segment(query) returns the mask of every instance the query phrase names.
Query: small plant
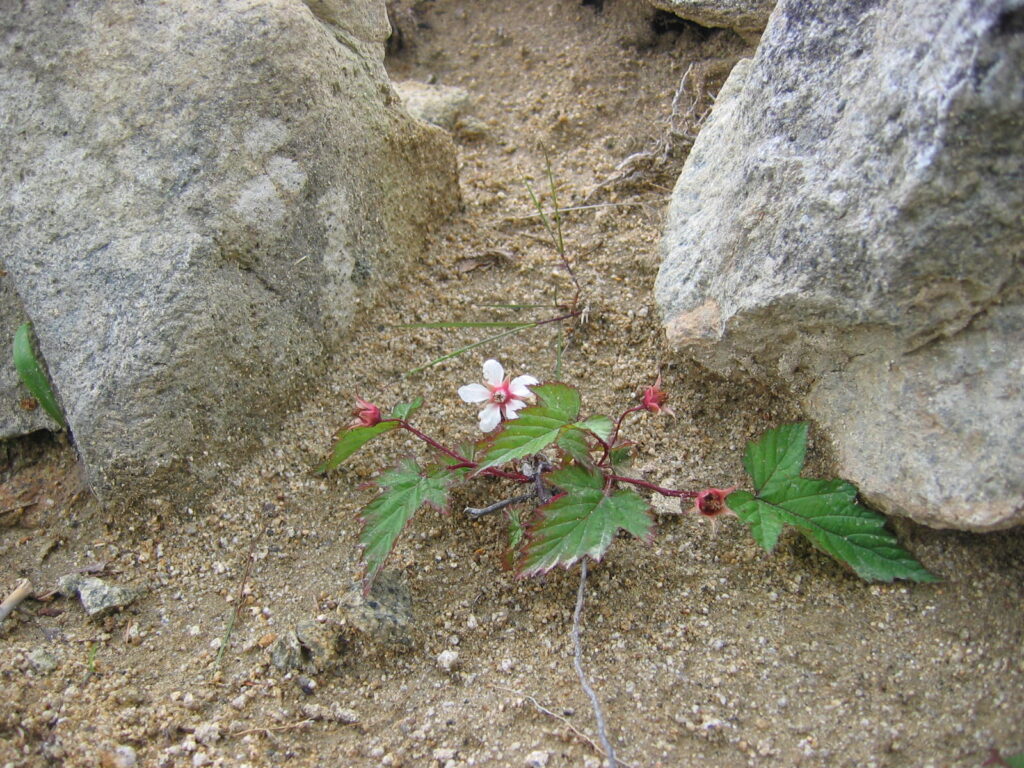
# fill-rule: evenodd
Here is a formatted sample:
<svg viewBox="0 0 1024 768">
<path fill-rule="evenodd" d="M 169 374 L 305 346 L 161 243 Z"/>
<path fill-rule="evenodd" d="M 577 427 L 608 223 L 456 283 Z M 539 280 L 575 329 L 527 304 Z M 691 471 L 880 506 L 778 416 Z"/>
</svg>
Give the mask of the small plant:
<svg viewBox="0 0 1024 768">
<path fill-rule="evenodd" d="M 998 749 L 994 748 L 990 750 L 989 758 L 981 766 L 1001 766 L 1004 768 L 1024 768 L 1024 752 L 1004 757 Z"/>
<path fill-rule="evenodd" d="M 458 388 L 462 401 L 480 406 L 478 421 L 485 438 L 454 448 L 418 428 L 410 420 L 423 405 L 423 398 L 395 405 L 386 417 L 376 404 L 357 397 L 353 418 L 317 471 L 324 473 L 336 469 L 370 441 L 398 429 L 414 436 L 429 449 L 429 459 L 406 458 L 374 479 L 379 492 L 360 514 L 364 588 L 368 591 L 409 520 L 424 506 L 448 510 L 453 490 L 476 478 L 489 478 L 503 498 L 481 507 L 464 508 L 471 519 L 501 513 L 508 530 L 503 562 L 524 578 L 579 563 L 580 580 L 572 623 L 574 669 L 593 710 L 601 748 L 591 741 L 612 768 L 619 766 L 598 698 L 584 671 L 581 627 L 589 561 L 600 561 L 620 531 L 649 542 L 654 536 L 654 513 L 645 493 L 680 499 L 680 513 L 691 512 L 710 519 L 736 514 L 765 549 L 772 552 L 784 527 L 790 526 L 865 579 L 890 582 L 897 578 L 926 582 L 936 580 L 885 529 L 885 517 L 856 503 L 857 490 L 845 481 L 801 478 L 807 446 L 807 424 L 789 424 L 769 431 L 747 447 L 744 463 L 754 492 L 731 489 L 680 490 L 662 487 L 629 474 L 634 444 L 621 434 L 628 415 L 642 412 L 672 415 L 660 376 L 614 419 L 605 415 L 583 415 L 580 391 L 564 382 L 541 382 L 530 374 L 510 378 L 493 358 L 483 363 L 483 381 Z M 413 374 L 510 335 L 546 325 L 557 329 L 554 379 L 560 379 L 570 320 L 586 323 L 590 310 L 562 235 L 563 214 L 573 208 L 561 208 L 551 163 L 545 154 L 551 209 L 549 213 L 527 180 L 526 187 L 541 223 L 575 289 L 571 300 L 546 304 L 491 304 L 486 307 L 508 309 L 558 309 L 556 316 L 528 321 L 453 321 L 404 324 L 396 328 L 498 329 L 494 335 L 459 348 L 414 369 Z"/>
<path fill-rule="evenodd" d="M 66 421 L 55 397 L 48 378 L 33 348 L 31 340 L 31 323 L 23 323 L 15 333 L 13 344 L 13 362 L 22 381 L 47 414 L 62 428 L 66 428 Z"/>
<path fill-rule="evenodd" d="M 499 362 L 489 359 L 483 364 L 484 382 L 465 385 L 457 392 L 464 402 L 481 405 L 479 428 L 487 435 L 476 443 L 454 449 L 415 427 L 409 420 L 423 404 L 422 398 L 396 405 L 386 418 L 375 404 L 360 399 L 351 424 L 336 443 L 331 457 L 317 468 L 322 473 L 336 468 L 371 440 L 398 429 L 410 433 L 430 448 L 434 458 L 421 463 L 408 457 L 376 479 L 380 494 L 363 509 L 361 540 L 367 589 L 381 568 L 409 519 L 424 505 L 446 510 L 453 487 L 475 477 L 486 477 L 519 490 L 490 505 L 465 509 L 470 518 L 503 512 L 508 526 L 507 560 L 523 578 L 544 573 L 557 566 L 569 567 L 583 558 L 599 562 L 620 530 L 646 541 L 654 536 L 654 517 L 643 491 L 692 502 L 691 512 L 710 518 L 735 513 L 765 550 L 773 551 L 783 526 L 793 527 L 820 549 L 849 566 L 863 579 L 889 582 L 897 578 L 926 582 L 936 580 L 885 530 L 885 517 L 857 503 L 855 487 L 845 481 L 801 478 L 807 443 L 807 425 L 799 422 L 772 429 L 747 446 L 744 462 L 754 492 L 729 489 L 680 490 L 665 488 L 627 474 L 634 445 L 620 434 L 626 417 L 636 412 L 670 413 L 660 377 L 614 419 L 604 415 L 582 416 L 579 390 L 565 383 L 541 383 L 533 376 L 508 377 Z"/>
</svg>

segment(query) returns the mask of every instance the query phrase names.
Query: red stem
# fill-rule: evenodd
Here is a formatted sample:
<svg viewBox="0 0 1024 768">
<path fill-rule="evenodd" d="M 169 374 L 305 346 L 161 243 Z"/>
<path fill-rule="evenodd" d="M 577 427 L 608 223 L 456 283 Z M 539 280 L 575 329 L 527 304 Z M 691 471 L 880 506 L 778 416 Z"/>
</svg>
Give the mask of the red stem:
<svg viewBox="0 0 1024 768">
<path fill-rule="evenodd" d="M 537 327 L 544 325 L 562 321 L 571 318 L 579 316 L 581 314 L 581 310 L 574 309 L 564 314 L 556 317 L 534 322 L 532 326 Z"/>
<path fill-rule="evenodd" d="M 602 456 L 598 464 L 604 465 L 609 456 L 611 448 L 614 446 L 623 421 L 628 414 L 645 409 L 643 405 L 637 405 L 627 409 L 621 414 L 616 423 L 612 433 L 608 441 L 601 441 L 604 448 Z"/>
<path fill-rule="evenodd" d="M 401 428 L 405 429 L 435 449 L 456 460 L 456 464 L 449 467 L 450 470 L 462 468 L 476 468 L 479 464 L 463 456 L 457 452 L 445 446 L 416 428 L 403 419 L 395 419 Z M 531 478 L 517 472 L 507 472 L 492 467 L 483 470 L 480 474 L 514 480 L 523 483 L 531 482 Z"/>
<path fill-rule="evenodd" d="M 397 419 L 399 426 L 408 431 L 432 447 L 461 463 L 467 462 L 469 460 L 430 437 L 413 426 L 405 420 Z"/>
<path fill-rule="evenodd" d="M 610 480 L 632 484 L 655 492 L 667 497 L 684 498 L 696 498 L 700 492 L 693 491 L 668 489 L 640 479 L 621 476 L 611 474 L 605 476 Z"/>
</svg>

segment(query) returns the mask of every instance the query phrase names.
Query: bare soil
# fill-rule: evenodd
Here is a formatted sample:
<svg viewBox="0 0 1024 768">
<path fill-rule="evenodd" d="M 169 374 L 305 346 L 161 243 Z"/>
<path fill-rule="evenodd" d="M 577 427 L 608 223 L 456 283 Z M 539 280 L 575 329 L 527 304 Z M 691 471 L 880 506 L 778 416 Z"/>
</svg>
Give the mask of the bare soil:
<svg viewBox="0 0 1024 768">
<path fill-rule="evenodd" d="M 570 629 L 579 569 L 521 581 L 500 566 L 505 534 L 499 519 L 466 520 L 460 507 L 490 503 L 509 493 L 497 482 L 479 481 L 458 497 L 450 514 L 422 511 L 410 524 L 388 565 L 410 590 L 414 618 L 410 644 L 392 647 L 369 636 L 289 672 L 270 664 L 270 648 L 304 620 L 335 628 L 343 599 L 359 575 L 358 511 L 373 495 L 362 484 L 395 458 L 420 451 L 412 441 L 388 435 L 328 478 L 312 475 L 359 394 L 386 407 L 421 394 L 427 400 L 415 423 L 452 444 L 476 438 L 476 409 L 455 397 L 457 386 L 479 379 L 482 359 L 498 357 L 510 371 L 552 380 L 560 358 L 561 378 L 581 386 L 586 413 L 619 413 L 660 372 L 677 416 L 633 418 L 625 428 L 638 445 L 635 475 L 665 485 L 695 489 L 741 483 L 743 446 L 766 428 L 801 416 L 792 399 L 768 386 L 722 379 L 666 349 L 652 297 L 663 211 L 694 127 L 735 60 L 753 50 L 731 32 L 669 22 L 638 1 L 531 0 L 512 3 L 437 0 L 399 7 L 403 37 L 388 61 L 393 77 L 464 86 L 473 96 L 472 118 L 456 129 L 465 209 L 439 230 L 427 256 L 378 303 L 364 308 L 329 380 L 312 382 L 305 406 L 200 509 L 157 498 L 126 515 L 108 513 L 83 489 L 71 447 L 40 437 L 13 450 L 0 492 L 0 591 L 28 576 L 42 594 L 67 572 L 89 567 L 107 581 L 145 590 L 126 610 L 90 620 L 76 599 L 28 600 L 0 628 L 0 766 L 400 766 L 599 766 L 593 713 L 573 671 Z M 774 555 L 761 551 L 737 519 L 716 528 L 691 516 L 661 515 L 653 545 L 621 537 L 591 574 L 583 627 L 584 663 L 602 703 L 618 758 L 627 766 L 980 766 L 994 747 L 1009 755 L 1024 748 L 1024 533 L 973 535 L 895 523 L 903 543 L 943 581 L 933 585 L 867 585 L 795 536 L 785 535 Z M 564 236 L 587 317 L 507 336 L 414 376 L 403 373 L 488 334 L 489 330 L 395 329 L 398 323 L 538 319 L 560 315 L 578 294 L 529 201 L 526 180 L 548 203 L 547 156 L 564 206 L 599 206 L 565 213 Z M 829 472 L 829 449 L 816 440 L 809 471 Z M 687 69 L 689 74 L 671 126 L 672 100 Z M 459 653 L 450 670 L 437 662 L 444 650 Z M 519 310 L 490 306 L 501 303 L 556 305 Z M 678 507 L 655 499 L 663 513 Z"/>
</svg>

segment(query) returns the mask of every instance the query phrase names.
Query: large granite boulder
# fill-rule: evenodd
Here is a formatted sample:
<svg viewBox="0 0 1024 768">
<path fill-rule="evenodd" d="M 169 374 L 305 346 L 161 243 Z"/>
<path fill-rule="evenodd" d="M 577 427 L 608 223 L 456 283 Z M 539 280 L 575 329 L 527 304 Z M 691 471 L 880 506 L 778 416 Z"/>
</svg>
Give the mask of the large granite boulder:
<svg viewBox="0 0 1024 768">
<path fill-rule="evenodd" d="M 389 83 L 382 60 L 389 29 L 382 0 L 239 0 L 139 3 L 134 0 L 27 1 L 10 5 L 0 17 L 1 188 L 2 266 L 29 317 L 95 491 L 111 502 L 170 492 L 182 497 L 222 481 L 230 463 L 261 442 L 314 379 L 324 348 L 337 348 L 358 305 L 370 301 L 385 276 L 391 281 L 421 246 L 425 229 L 451 211 L 458 199 L 453 144 L 444 132 L 407 117 Z"/>
<path fill-rule="evenodd" d="M 1019 0 L 781 0 L 753 60 L 736 65 L 686 163 L 673 194 L 656 291 L 671 342 L 718 368 L 784 382 L 803 398 L 809 413 L 833 439 L 842 475 L 859 485 L 865 498 L 883 509 L 936 526 L 988 531 L 1024 522 L 1024 84 L 1024 4 Z"/>
</svg>

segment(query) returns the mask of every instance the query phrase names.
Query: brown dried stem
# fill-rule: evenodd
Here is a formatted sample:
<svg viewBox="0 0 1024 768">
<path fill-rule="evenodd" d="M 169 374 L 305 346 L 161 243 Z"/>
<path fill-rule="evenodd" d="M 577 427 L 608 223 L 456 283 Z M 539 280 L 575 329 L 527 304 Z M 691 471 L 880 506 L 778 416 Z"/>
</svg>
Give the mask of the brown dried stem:
<svg viewBox="0 0 1024 768">
<path fill-rule="evenodd" d="M 25 598 L 31 595 L 32 589 L 32 584 L 30 580 L 26 579 L 21 579 L 15 588 L 0 605 L 0 622 L 1 624 L 17 607 Z"/>
</svg>

